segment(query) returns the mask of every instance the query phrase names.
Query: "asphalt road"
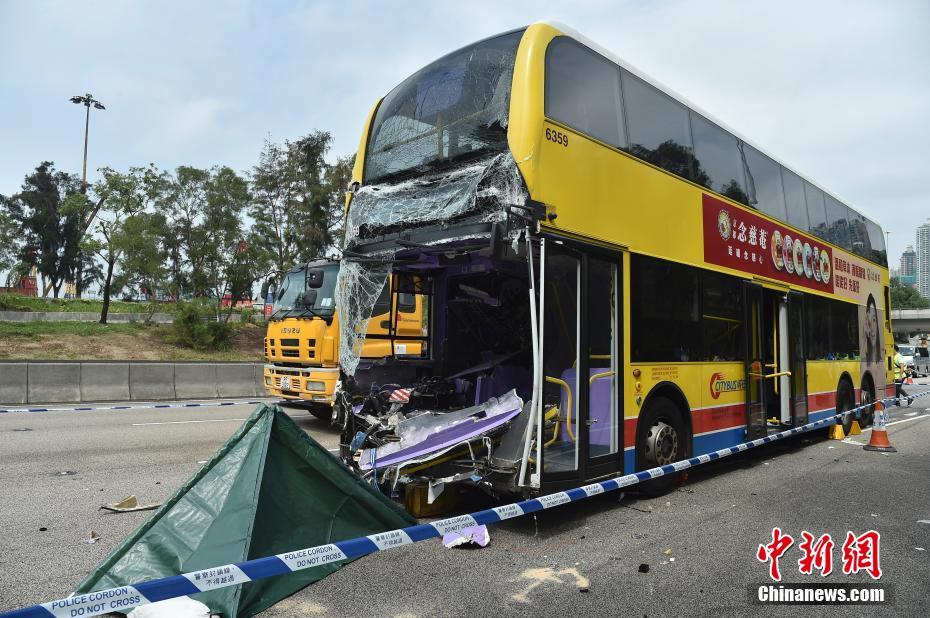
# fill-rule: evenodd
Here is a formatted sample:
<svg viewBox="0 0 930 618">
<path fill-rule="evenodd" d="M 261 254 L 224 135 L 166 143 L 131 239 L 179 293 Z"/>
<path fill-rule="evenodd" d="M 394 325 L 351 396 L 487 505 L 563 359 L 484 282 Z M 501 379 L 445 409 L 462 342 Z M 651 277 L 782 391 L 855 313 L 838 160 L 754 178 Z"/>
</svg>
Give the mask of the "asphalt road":
<svg viewBox="0 0 930 618">
<path fill-rule="evenodd" d="M 668 496 L 650 500 L 614 493 L 490 527 L 491 545 L 481 550 L 445 549 L 437 539 L 363 558 L 268 610 L 267 616 L 327 615 L 442 616 L 481 615 L 683 615 L 773 613 L 792 615 L 930 615 L 930 442 L 930 412 L 926 398 L 910 409 L 893 408 L 888 432 L 898 454 L 863 452 L 869 433 L 838 443 L 813 434 L 758 449 L 692 470 L 686 484 Z M 163 501 L 196 470 L 252 410 L 248 405 L 216 408 L 0 414 L 0 610 L 63 597 L 149 514 L 108 514 L 97 507 L 134 493 L 142 503 Z M 755 558 L 757 545 L 769 542 L 775 525 L 799 540 L 802 530 L 834 537 L 834 572 L 827 577 L 800 575 L 796 561 L 801 555 L 795 543 L 780 562 L 785 581 L 842 584 L 873 583 L 868 574 L 843 575 L 840 548 L 848 530 L 860 534 L 874 528 L 881 533 L 880 560 L 889 601 L 880 606 L 837 607 L 783 606 L 772 608 L 751 604 L 750 593 L 768 580 L 768 567 Z M 287 412 L 326 448 L 337 448 L 337 432 L 300 409 Z M 93 531 L 101 538 L 95 544 L 82 543 Z"/>
</svg>

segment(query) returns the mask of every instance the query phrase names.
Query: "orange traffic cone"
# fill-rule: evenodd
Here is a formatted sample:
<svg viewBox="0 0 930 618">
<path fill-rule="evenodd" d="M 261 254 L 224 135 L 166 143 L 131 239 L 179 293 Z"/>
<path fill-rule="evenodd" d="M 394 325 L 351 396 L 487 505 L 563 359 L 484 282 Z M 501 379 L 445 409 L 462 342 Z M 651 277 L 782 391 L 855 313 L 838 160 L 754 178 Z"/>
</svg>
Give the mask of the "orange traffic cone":
<svg viewBox="0 0 930 618">
<path fill-rule="evenodd" d="M 908 375 L 905 380 L 905 384 L 908 385 L 912 385 L 914 384 L 912 376 Z"/>
<path fill-rule="evenodd" d="M 886 452 L 898 452 L 890 443 L 887 434 L 885 416 L 885 407 L 881 402 L 876 405 L 878 415 L 870 436 L 869 443 L 864 446 L 864 450 Z"/>
</svg>

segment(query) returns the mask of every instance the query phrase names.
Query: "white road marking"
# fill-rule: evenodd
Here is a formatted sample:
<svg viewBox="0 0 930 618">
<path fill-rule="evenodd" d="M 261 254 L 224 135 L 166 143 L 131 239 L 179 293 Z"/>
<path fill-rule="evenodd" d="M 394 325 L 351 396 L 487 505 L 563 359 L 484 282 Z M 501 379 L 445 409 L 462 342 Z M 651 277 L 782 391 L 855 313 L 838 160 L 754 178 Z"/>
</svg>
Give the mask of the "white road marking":
<svg viewBox="0 0 930 618">
<path fill-rule="evenodd" d="M 911 418 L 903 419 L 887 423 L 885 427 L 901 423 L 930 417 L 930 414 L 924 414 L 920 416 L 915 416 Z M 854 440 L 848 437 L 840 441 L 840 442 L 851 445 L 858 446 L 862 446 L 866 443 Z M 874 427 L 869 427 L 862 430 L 863 434 L 872 430 Z"/>
<path fill-rule="evenodd" d="M 231 419 L 218 419 L 200 420 L 178 421 L 161 422 L 137 423 L 132 424 L 132 426 L 149 426 L 164 425 L 183 424 L 206 423 L 220 422 L 245 421 L 245 418 L 233 418 Z"/>
<path fill-rule="evenodd" d="M 903 419 L 887 423 L 886 422 L 886 426 L 889 426 L 901 423 L 930 417 L 928 414 L 924 414 L 924 415 L 912 417 L 912 418 Z"/>
</svg>

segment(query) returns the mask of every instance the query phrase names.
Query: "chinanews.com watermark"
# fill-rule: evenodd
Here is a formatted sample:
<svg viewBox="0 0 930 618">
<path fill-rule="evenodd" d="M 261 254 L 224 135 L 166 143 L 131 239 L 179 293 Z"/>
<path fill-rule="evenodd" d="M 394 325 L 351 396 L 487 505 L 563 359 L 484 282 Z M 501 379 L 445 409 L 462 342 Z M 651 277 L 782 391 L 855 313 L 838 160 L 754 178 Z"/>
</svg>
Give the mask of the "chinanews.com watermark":
<svg viewBox="0 0 930 618">
<path fill-rule="evenodd" d="M 890 599 L 890 586 L 874 583 L 863 584 L 815 583 L 782 583 L 782 560 L 795 543 L 794 537 L 777 527 L 772 530 L 772 542 L 759 545 L 756 552 L 757 561 L 768 565 L 768 574 L 772 582 L 751 586 L 749 591 L 751 603 L 760 604 L 785 604 L 850 605 L 887 603 Z M 874 530 L 870 530 L 858 536 L 852 530 L 847 533 L 840 549 L 840 562 L 835 569 L 848 576 L 863 572 L 877 582 L 882 576 L 880 557 L 880 534 Z M 802 530 L 797 548 L 801 556 L 796 562 L 800 575 L 826 577 L 834 571 L 834 549 L 837 545 L 829 533 L 818 536 Z"/>
<path fill-rule="evenodd" d="M 765 583 L 752 588 L 750 594 L 752 602 L 757 604 L 804 605 L 842 605 L 878 604 L 890 601 L 890 592 L 886 586 L 874 584 L 775 584 Z"/>
</svg>

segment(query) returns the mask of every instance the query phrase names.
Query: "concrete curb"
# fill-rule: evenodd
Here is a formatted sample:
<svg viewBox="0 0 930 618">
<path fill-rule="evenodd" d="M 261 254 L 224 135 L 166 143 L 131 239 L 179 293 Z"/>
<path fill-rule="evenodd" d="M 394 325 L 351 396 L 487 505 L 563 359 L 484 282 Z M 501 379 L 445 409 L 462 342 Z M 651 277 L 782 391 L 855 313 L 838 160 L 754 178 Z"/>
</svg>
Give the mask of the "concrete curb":
<svg viewBox="0 0 930 618">
<path fill-rule="evenodd" d="M 146 401 L 169 400 L 181 398 L 252 397 L 265 394 L 262 384 L 263 363 L 165 362 L 144 362 L 96 361 L 52 362 L 0 361 L 0 404 L 7 405 L 13 404 L 106 401 Z"/>
<path fill-rule="evenodd" d="M 47 312 L 39 311 L 35 312 L 19 311 L 0 311 L 0 321 L 4 321 L 22 323 L 54 321 L 54 322 L 67 321 L 94 322 L 99 321 L 101 312 Z M 150 317 L 148 313 L 111 313 L 108 314 L 108 323 L 143 323 Z M 172 314 L 164 313 L 156 313 L 151 316 L 150 322 L 162 324 L 172 323 L 173 319 Z"/>
</svg>

